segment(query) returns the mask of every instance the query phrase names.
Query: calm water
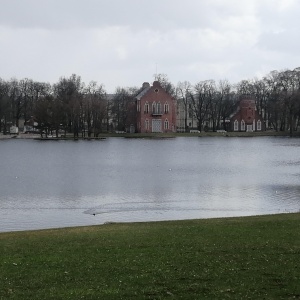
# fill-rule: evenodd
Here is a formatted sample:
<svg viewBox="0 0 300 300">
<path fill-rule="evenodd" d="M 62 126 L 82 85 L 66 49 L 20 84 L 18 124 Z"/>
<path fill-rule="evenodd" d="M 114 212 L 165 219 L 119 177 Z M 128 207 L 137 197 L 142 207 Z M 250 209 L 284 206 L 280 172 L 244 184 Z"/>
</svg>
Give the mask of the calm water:
<svg viewBox="0 0 300 300">
<path fill-rule="evenodd" d="M 1 158 L 0 163 L 0 231 L 8 231 L 99 224 L 110 222 L 149 221 L 269 214 L 300 211 L 300 139 L 266 137 L 248 138 L 197 138 L 193 137 L 159 140 L 112 138 L 100 141 L 41 141 L 13 139 L 0 141 Z"/>
</svg>

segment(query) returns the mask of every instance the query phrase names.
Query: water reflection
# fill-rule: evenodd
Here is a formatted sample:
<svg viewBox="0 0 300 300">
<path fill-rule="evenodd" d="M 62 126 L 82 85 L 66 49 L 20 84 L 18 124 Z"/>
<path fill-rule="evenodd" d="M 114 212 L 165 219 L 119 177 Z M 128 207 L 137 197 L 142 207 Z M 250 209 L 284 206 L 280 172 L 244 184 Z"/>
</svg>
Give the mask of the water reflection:
<svg viewBox="0 0 300 300">
<path fill-rule="evenodd" d="M 300 207 L 299 164 L 300 160 L 300 139 L 276 138 L 222 138 L 179 138 L 168 140 L 135 140 L 116 138 L 92 142 L 78 141 L 43 142 L 23 140 L 0 141 L 0 147 L 2 156 L 0 182 L 0 230 L 4 231 L 97 224 L 108 222 L 148 221 L 252 215 L 270 213 L 299 211 Z"/>
</svg>

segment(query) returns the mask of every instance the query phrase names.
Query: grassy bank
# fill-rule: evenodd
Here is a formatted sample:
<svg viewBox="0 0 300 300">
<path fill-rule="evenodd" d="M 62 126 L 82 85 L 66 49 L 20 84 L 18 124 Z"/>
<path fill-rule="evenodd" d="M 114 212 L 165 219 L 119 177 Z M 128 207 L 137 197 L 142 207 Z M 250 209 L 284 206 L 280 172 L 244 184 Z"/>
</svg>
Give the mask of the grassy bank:
<svg viewBox="0 0 300 300">
<path fill-rule="evenodd" d="M 300 298 L 300 214 L 285 214 L 281 215 L 238 218 L 149 223 L 117 224 L 65 229 L 4 233 L 0 233 L 0 299 L 291 299 Z"/>
</svg>

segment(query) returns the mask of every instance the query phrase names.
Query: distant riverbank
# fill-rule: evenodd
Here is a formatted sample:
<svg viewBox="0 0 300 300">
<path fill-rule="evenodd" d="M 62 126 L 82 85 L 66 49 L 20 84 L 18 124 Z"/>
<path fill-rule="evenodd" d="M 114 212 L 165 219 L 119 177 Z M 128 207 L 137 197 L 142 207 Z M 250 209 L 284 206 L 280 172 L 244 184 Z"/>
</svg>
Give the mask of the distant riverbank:
<svg viewBox="0 0 300 300">
<path fill-rule="evenodd" d="M 169 134 L 161 133 L 136 133 L 132 134 L 128 133 L 102 133 L 95 137 L 94 136 L 88 137 L 87 136 L 83 137 L 80 135 L 77 139 L 95 140 L 99 139 L 103 139 L 111 137 L 139 138 L 163 138 L 186 137 L 241 137 L 250 137 L 273 136 L 290 136 L 290 133 L 286 131 L 285 132 L 279 131 L 280 132 L 272 131 L 266 131 L 262 132 L 212 132 L 190 133 L 167 133 Z M 73 134 L 61 135 L 57 136 L 53 135 L 47 137 L 46 138 L 44 134 L 42 138 L 40 134 L 26 134 L 22 133 L 16 134 L 9 134 L 5 135 L 0 132 L 0 139 L 10 139 L 14 138 L 23 139 L 32 139 L 55 140 L 74 140 Z M 294 132 L 292 137 L 300 137 L 300 132 Z"/>
</svg>

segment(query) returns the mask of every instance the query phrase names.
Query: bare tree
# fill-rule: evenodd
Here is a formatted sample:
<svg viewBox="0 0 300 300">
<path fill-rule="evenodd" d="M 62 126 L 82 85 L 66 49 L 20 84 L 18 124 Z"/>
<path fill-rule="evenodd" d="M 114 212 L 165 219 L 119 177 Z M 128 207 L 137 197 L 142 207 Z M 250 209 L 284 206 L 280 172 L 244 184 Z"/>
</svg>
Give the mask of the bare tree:
<svg viewBox="0 0 300 300">
<path fill-rule="evenodd" d="M 221 123 L 222 125 L 222 129 L 227 131 L 226 122 L 227 119 L 233 111 L 233 109 L 236 103 L 235 98 L 236 100 L 235 94 L 232 90 L 232 86 L 229 82 L 228 80 L 221 80 L 218 85 L 217 90 L 216 97 L 218 98 L 217 103 L 218 103 L 217 110 L 217 128 L 218 130 Z"/>
<path fill-rule="evenodd" d="M 9 95 L 11 107 L 12 117 L 11 119 L 16 127 L 19 127 L 19 121 L 22 115 L 24 104 L 19 82 L 17 79 L 14 78 L 10 80 L 9 85 Z"/>
<path fill-rule="evenodd" d="M 106 106 L 107 104 L 106 99 L 106 95 L 104 89 L 102 85 L 98 86 L 96 82 L 93 81 L 84 89 L 83 114 L 84 129 L 86 124 L 88 137 L 91 137 L 92 131 L 96 137 L 98 133 L 102 131 L 102 126 L 103 120 L 106 115 Z"/>
<path fill-rule="evenodd" d="M 249 80 L 243 80 L 236 84 L 237 94 L 240 95 L 254 95 L 254 89 L 251 81 Z"/>
<path fill-rule="evenodd" d="M 23 115 L 25 121 L 32 115 L 33 103 L 32 104 L 33 97 L 32 99 L 32 94 L 34 91 L 33 86 L 34 84 L 32 80 L 27 78 L 25 78 L 21 80 L 20 79 L 19 84 L 20 94 L 22 106 L 22 117 Z"/>
<path fill-rule="evenodd" d="M 32 111 L 32 115 L 29 117 L 33 117 L 33 118 L 38 124 L 38 128 L 40 128 L 41 136 L 44 130 L 46 130 L 47 135 L 48 133 L 48 128 L 50 125 L 49 123 L 50 121 L 48 117 L 44 117 L 49 113 L 50 107 L 51 104 L 50 100 L 54 101 L 52 97 L 52 88 L 50 84 L 48 83 L 37 82 L 33 82 L 31 94 L 31 99 L 29 102 L 29 106 L 33 106 L 28 110 Z"/>
<path fill-rule="evenodd" d="M 174 97 L 176 96 L 176 90 L 175 86 L 171 83 L 167 75 L 162 73 L 154 75 L 156 81 L 159 81 L 160 84 L 163 89 L 169 94 Z"/>
<path fill-rule="evenodd" d="M 280 101 L 280 88 L 278 84 L 279 80 L 279 72 L 277 71 L 271 71 L 265 78 L 264 76 L 264 81 L 266 85 L 266 88 L 268 92 L 268 96 L 266 106 L 267 106 L 268 116 L 267 125 L 269 126 L 273 126 L 277 132 L 280 128 L 280 122 L 281 116 L 283 112 Z"/>
<path fill-rule="evenodd" d="M 39 97 L 38 101 L 36 102 L 34 110 L 35 120 L 37 121 L 40 132 L 41 137 L 43 137 L 44 132 L 47 138 L 50 128 L 51 128 L 52 110 L 53 99 L 51 95 L 48 96 L 43 96 Z"/>
<path fill-rule="evenodd" d="M 3 127 L 3 133 L 6 134 L 7 132 L 7 122 L 11 114 L 11 108 L 8 94 L 9 92 L 9 84 L 0 78 L 0 131 L 1 133 Z"/>
<path fill-rule="evenodd" d="M 130 110 L 132 106 L 133 108 L 134 102 L 134 96 L 136 95 L 137 91 L 136 89 L 124 88 L 118 87 L 113 98 L 112 107 L 112 111 L 113 121 L 117 130 L 120 131 L 126 131 L 126 126 L 130 117 Z"/>
<path fill-rule="evenodd" d="M 178 82 L 176 89 L 176 97 L 178 105 L 179 113 L 180 114 L 181 114 L 181 110 L 183 110 L 184 120 L 184 130 L 188 132 L 188 122 L 189 106 L 191 103 L 191 98 L 192 86 L 190 82 L 186 81 L 182 82 Z"/>
<path fill-rule="evenodd" d="M 198 121 L 198 128 L 200 132 L 203 130 L 204 121 L 208 121 L 209 119 L 209 115 L 211 103 L 215 90 L 214 82 L 210 80 L 206 81 L 201 81 L 197 83 L 194 87 L 194 92 L 190 94 L 191 98 L 192 106 L 193 111 Z"/>
<path fill-rule="evenodd" d="M 54 95 L 61 104 L 63 108 L 64 116 L 62 122 L 66 132 L 67 128 L 68 131 L 73 133 L 74 139 L 78 138 L 80 129 L 80 112 L 81 104 L 80 106 L 81 99 L 83 95 L 83 88 L 84 86 L 81 80 L 81 77 L 73 74 L 68 78 L 60 78 L 59 82 L 54 85 Z"/>
<path fill-rule="evenodd" d="M 296 114 L 297 114 L 299 105 L 299 88 L 300 88 L 298 84 L 299 81 L 297 77 L 298 77 L 297 71 L 286 70 L 286 71 L 280 73 L 279 80 L 280 80 L 279 84 L 281 87 L 281 95 L 284 106 L 286 108 L 287 112 L 287 118 L 290 135 L 292 136 L 294 131 Z"/>
</svg>

